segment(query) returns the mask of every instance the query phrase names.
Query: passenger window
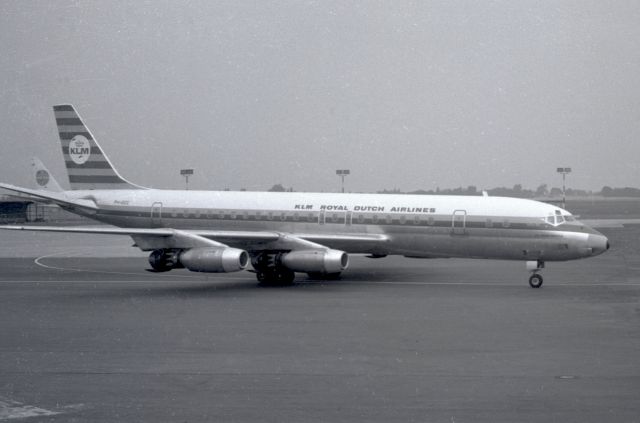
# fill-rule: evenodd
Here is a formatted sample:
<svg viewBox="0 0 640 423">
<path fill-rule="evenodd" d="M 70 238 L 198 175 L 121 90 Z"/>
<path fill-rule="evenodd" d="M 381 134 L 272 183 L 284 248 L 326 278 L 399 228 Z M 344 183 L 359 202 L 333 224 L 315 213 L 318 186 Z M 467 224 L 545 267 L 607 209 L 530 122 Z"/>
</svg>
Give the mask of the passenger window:
<svg viewBox="0 0 640 423">
<path fill-rule="evenodd" d="M 419 215 L 415 215 L 414 218 L 414 224 L 419 225 L 420 223 L 420 217 Z"/>
<path fill-rule="evenodd" d="M 493 227 L 493 223 L 491 219 L 486 219 L 485 227 L 487 228 L 491 228 Z"/>
<path fill-rule="evenodd" d="M 316 219 L 313 213 L 309 213 L 307 217 L 307 220 L 310 222 L 314 222 Z"/>
<path fill-rule="evenodd" d="M 435 219 L 433 217 L 429 217 L 428 220 L 428 224 L 429 226 L 433 226 L 435 223 Z"/>
<path fill-rule="evenodd" d="M 358 223 L 364 223 L 365 219 L 363 214 L 359 214 L 358 217 Z"/>
<path fill-rule="evenodd" d="M 372 222 L 375 224 L 379 223 L 378 222 L 378 215 L 374 214 L 372 218 Z"/>
</svg>

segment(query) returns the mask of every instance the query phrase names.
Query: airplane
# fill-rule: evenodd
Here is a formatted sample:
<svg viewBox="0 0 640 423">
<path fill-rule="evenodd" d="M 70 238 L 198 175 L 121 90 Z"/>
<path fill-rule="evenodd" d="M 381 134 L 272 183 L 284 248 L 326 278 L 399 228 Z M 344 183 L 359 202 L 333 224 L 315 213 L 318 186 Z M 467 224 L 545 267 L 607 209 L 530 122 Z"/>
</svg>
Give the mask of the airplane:
<svg viewBox="0 0 640 423">
<path fill-rule="evenodd" d="M 321 279 L 336 279 L 349 266 L 349 255 L 364 254 L 371 258 L 399 255 L 411 258 L 468 258 L 517 260 L 525 262 L 531 288 L 540 288 L 543 283 L 541 272 L 546 262 L 565 261 L 597 256 L 608 250 L 611 245 L 606 237 L 562 208 L 533 200 L 490 196 L 462 196 L 273 192 L 247 192 L 150 189 L 130 182 L 120 175 L 72 105 L 62 104 L 53 107 L 71 190 L 36 190 L 0 183 L 1 188 L 41 201 L 54 203 L 68 211 L 112 226 L 90 227 L 23 226 L 4 226 L 0 229 L 128 235 L 139 249 L 150 253 L 148 260 L 153 272 L 162 272 L 183 268 L 196 272 L 224 273 L 245 270 L 250 264 L 260 283 L 284 285 L 293 283 L 297 272 Z"/>
</svg>

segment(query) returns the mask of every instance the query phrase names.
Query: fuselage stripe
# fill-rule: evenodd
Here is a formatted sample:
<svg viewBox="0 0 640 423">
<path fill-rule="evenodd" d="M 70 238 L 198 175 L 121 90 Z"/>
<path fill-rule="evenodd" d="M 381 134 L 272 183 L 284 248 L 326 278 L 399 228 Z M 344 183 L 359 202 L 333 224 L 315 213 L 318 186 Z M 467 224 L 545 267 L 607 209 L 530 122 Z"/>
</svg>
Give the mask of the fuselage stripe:
<svg viewBox="0 0 640 423">
<path fill-rule="evenodd" d="M 116 175 L 75 175 L 69 174 L 69 183 L 104 183 L 125 184 L 125 182 Z"/>
</svg>

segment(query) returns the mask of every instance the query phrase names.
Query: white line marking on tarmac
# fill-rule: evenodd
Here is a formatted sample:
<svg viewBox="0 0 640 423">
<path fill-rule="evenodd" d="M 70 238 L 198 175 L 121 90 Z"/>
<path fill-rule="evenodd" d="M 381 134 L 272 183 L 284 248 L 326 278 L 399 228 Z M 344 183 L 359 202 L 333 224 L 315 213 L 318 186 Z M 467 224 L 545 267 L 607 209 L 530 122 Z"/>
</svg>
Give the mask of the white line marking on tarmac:
<svg viewBox="0 0 640 423">
<path fill-rule="evenodd" d="M 31 417 L 48 416 L 56 415 L 62 413 L 24 404 L 7 398 L 0 397 L 0 420 L 5 420 L 23 418 Z"/>
<path fill-rule="evenodd" d="M 80 272 L 97 273 L 104 274 L 127 275 L 131 275 L 140 276 L 140 273 L 126 272 L 121 272 L 98 270 L 81 269 L 77 268 L 64 267 L 60 267 L 43 264 L 40 260 L 44 259 L 77 252 L 71 250 L 40 256 L 34 260 L 35 264 L 44 268 L 52 269 L 57 270 L 62 270 Z M 191 279 L 198 278 L 197 276 L 181 275 L 162 275 L 156 273 L 152 276 L 165 278 L 169 277 L 174 278 L 187 278 Z"/>
<path fill-rule="evenodd" d="M 79 272 L 83 272 L 103 274 L 126 275 L 131 275 L 138 276 L 143 275 L 151 277 L 159 277 L 165 279 L 183 278 L 186 279 L 195 279 L 202 280 L 202 276 L 173 274 L 153 273 L 148 273 L 150 274 L 140 272 L 136 273 L 132 272 L 121 272 L 101 270 L 82 269 L 78 268 L 62 267 L 53 266 L 42 263 L 41 260 L 48 258 L 55 257 L 67 254 L 78 254 L 77 250 L 69 250 L 61 252 L 54 253 L 41 256 L 34 259 L 34 263 L 39 266 L 45 268 L 57 270 L 62 270 Z M 230 276 L 226 276 L 231 279 L 246 279 L 242 277 Z M 72 257 L 81 257 L 82 255 L 70 256 Z"/>
</svg>

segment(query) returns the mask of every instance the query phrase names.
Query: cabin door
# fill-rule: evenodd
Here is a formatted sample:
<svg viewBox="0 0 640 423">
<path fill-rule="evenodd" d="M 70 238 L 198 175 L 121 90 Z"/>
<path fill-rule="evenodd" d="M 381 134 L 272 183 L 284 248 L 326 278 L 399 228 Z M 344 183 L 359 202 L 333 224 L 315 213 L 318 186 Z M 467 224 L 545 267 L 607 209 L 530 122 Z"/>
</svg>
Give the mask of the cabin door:
<svg viewBox="0 0 640 423">
<path fill-rule="evenodd" d="M 155 226 L 160 226 L 162 222 L 161 223 L 162 215 L 162 203 L 160 202 L 155 202 L 152 204 L 151 211 L 151 224 Z"/>
<path fill-rule="evenodd" d="M 452 232 L 451 230 L 452 235 L 466 235 L 466 217 L 467 215 L 466 210 L 455 210 L 452 216 Z"/>
</svg>

